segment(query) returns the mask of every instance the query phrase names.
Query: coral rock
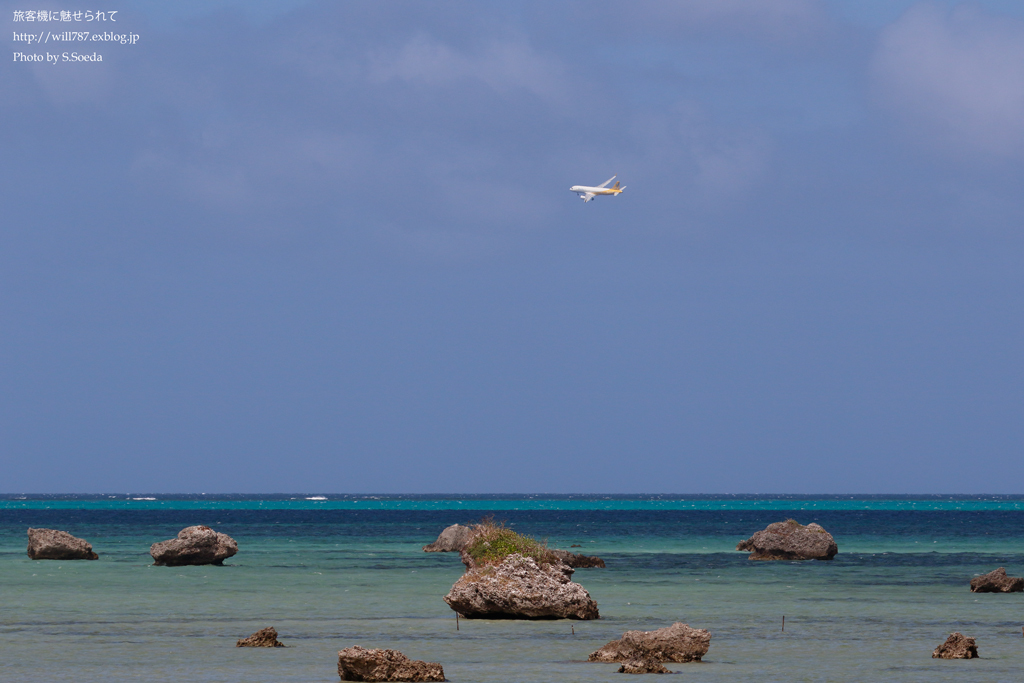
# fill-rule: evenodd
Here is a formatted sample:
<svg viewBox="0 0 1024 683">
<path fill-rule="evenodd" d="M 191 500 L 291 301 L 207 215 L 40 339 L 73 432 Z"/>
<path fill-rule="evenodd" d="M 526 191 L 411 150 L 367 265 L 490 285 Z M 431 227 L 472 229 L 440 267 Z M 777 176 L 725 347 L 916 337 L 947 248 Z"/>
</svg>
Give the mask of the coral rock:
<svg viewBox="0 0 1024 683">
<path fill-rule="evenodd" d="M 944 643 L 939 646 L 933 651 L 932 658 L 953 659 L 970 659 L 979 657 L 975 639 L 965 636 L 959 632 L 953 632 Z"/>
<path fill-rule="evenodd" d="M 151 546 L 150 553 L 154 560 L 154 564 L 161 566 L 172 566 L 222 564 L 224 560 L 236 554 L 239 550 L 236 541 L 227 535 L 216 531 L 206 526 L 191 526 L 180 531 L 176 539 L 155 543 Z"/>
<path fill-rule="evenodd" d="M 603 647 L 589 655 L 588 660 L 595 662 L 628 662 L 632 660 L 651 660 L 659 662 L 669 661 L 681 663 L 699 661 L 708 652 L 711 636 L 709 630 L 692 628 L 685 624 L 677 622 L 668 627 L 646 632 L 637 630 L 625 632 L 621 639 L 612 641 Z"/>
<path fill-rule="evenodd" d="M 268 627 L 258 631 L 246 638 L 237 641 L 236 647 L 285 647 L 284 644 L 277 640 L 277 631 L 272 627 Z"/>
<path fill-rule="evenodd" d="M 818 524 L 812 523 L 805 526 L 793 520 L 771 524 L 765 529 L 756 533 L 750 538 L 737 544 L 736 550 L 751 552 L 749 560 L 832 560 L 839 550 L 832 536 Z"/>
<path fill-rule="evenodd" d="M 569 551 L 552 549 L 548 551 L 559 558 L 559 560 L 573 568 L 605 568 L 605 561 L 599 557 L 572 553 Z"/>
<path fill-rule="evenodd" d="M 99 557 L 92 549 L 91 544 L 66 532 L 52 529 L 29 528 L 27 555 L 34 560 L 76 560 L 80 559 L 89 560 L 95 560 Z"/>
<path fill-rule="evenodd" d="M 411 660 L 399 651 L 387 649 L 369 649 L 358 646 L 339 651 L 338 673 L 342 681 L 445 681 L 442 664 Z"/>
<path fill-rule="evenodd" d="M 1000 592 L 1004 593 L 1024 591 L 1024 578 L 1007 576 L 1005 569 L 1001 567 L 987 574 L 973 578 L 970 583 L 970 590 L 973 592 L 985 593 L 990 592 Z"/>
<path fill-rule="evenodd" d="M 454 524 L 444 529 L 434 542 L 423 547 L 423 552 L 460 552 L 466 548 L 472 541 L 478 532 L 477 527 Z"/>
<path fill-rule="evenodd" d="M 572 568 L 560 562 L 538 564 L 534 559 L 515 553 L 506 557 L 501 563 L 478 566 L 469 569 L 455 584 L 444 600 L 458 613 L 467 618 L 512 618 L 541 619 L 550 618 L 599 619 L 597 604 L 583 587 L 571 581 Z"/>
<path fill-rule="evenodd" d="M 617 669 L 618 673 L 637 674 L 654 674 L 673 673 L 658 661 L 653 659 L 633 659 L 625 662 Z"/>
</svg>

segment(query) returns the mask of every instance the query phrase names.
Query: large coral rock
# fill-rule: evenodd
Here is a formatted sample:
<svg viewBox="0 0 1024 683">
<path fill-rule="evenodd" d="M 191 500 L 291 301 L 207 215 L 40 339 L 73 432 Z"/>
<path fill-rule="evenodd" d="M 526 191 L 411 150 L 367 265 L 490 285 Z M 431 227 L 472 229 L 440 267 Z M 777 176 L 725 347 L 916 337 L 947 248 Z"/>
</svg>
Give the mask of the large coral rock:
<svg viewBox="0 0 1024 683">
<path fill-rule="evenodd" d="M 570 580 L 574 570 L 561 562 L 538 564 L 534 559 L 515 553 L 507 556 L 500 564 L 472 567 L 458 580 L 444 599 L 457 613 L 467 618 L 515 618 L 538 619 L 550 618 L 597 619 L 599 615 L 597 604 L 583 587 Z"/>
<path fill-rule="evenodd" d="M 222 564 L 224 560 L 238 553 L 238 545 L 234 539 L 207 526 L 191 526 L 180 531 L 177 538 L 152 544 L 150 551 L 156 565 L 167 566 Z"/>
<path fill-rule="evenodd" d="M 1020 577 L 1011 577 L 1007 576 L 1005 569 L 1001 567 L 987 574 L 973 578 L 970 583 L 970 591 L 975 592 L 983 593 L 990 592 L 1002 592 L 1004 593 L 1024 591 L 1024 578 Z"/>
<path fill-rule="evenodd" d="M 285 647 L 285 645 L 277 640 L 277 631 L 272 627 L 268 627 L 258 631 L 246 638 L 237 641 L 236 647 Z"/>
<path fill-rule="evenodd" d="M 633 659 L 625 662 L 621 665 L 617 671 L 618 673 L 637 674 L 654 674 L 673 673 L 658 661 L 653 659 Z"/>
<path fill-rule="evenodd" d="M 434 542 L 423 547 L 423 552 L 460 552 L 466 548 L 472 541 L 478 532 L 477 528 L 473 526 L 466 526 L 458 524 L 454 524 L 444 529 Z"/>
<path fill-rule="evenodd" d="M 838 553 L 838 548 L 832 536 L 820 525 L 813 523 L 804 526 L 793 520 L 771 524 L 765 529 L 756 533 L 750 538 L 737 544 L 736 550 L 751 552 L 749 560 L 831 560 Z"/>
<path fill-rule="evenodd" d="M 627 662 L 633 660 L 652 660 L 660 662 L 669 661 L 681 663 L 699 661 L 708 652 L 711 636 L 707 629 L 694 629 L 685 624 L 677 622 L 671 626 L 647 632 L 637 630 L 625 632 L 621 639 L 612 641 L 589 655 L 588 660 L 595 662 Z"/>
<path fill-rule="evenodd" d="M 29 528 L 27 554 L 33 560 L 76 560 L 80 559 L 89 560 L 95 560 L 99 557 L 92 549 L 91 544 L 66 532 L 52 529 L 34 528 Z"/>
<path fill-rule="evenodd" d="M 969 659 L 979 657 L 975 638 L 967 637 L 959 632 L 953 632 L 944 643 L 939 646 L 933 651 L 932 658 L 953 659 Z"/>
<path fill-rule="evenodd" d="M 369 649 L 358 646 L 339 651 L 338 673 L 342 681 L 446 681 L 441 664 L 410 659 L 399 651 L 387 649 Z"/>
</svg>

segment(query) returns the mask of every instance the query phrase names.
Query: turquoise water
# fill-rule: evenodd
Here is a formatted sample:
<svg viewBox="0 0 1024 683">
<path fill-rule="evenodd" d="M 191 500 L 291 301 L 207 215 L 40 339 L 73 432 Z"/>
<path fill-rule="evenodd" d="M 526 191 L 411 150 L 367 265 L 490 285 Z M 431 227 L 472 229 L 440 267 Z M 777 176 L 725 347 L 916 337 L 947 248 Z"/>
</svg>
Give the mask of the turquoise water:
<svg viewBox="0 0 1024 683">
<path fill-rule="evenodd" d="M 586 655 L 627 629 L 655 629 L 677 620 L 712 631 L 711 649 L 704 662 L 668 666 L 692 681 L 1019 681 L 1024 667 L 1024 594 L 976 595 L 968 591 L 970 577 L 1004 565 L 1011 574 L 1024 575 L 1024 512 L 1019 512 L 1020 497 L 936 498 L 742 497 L 328 497 L 328 501 L 307 501 L 304 496 L 162 499 L 159 496 L 5 499 L 0 506 L 0 681 L 336 681 L 336 650 L 355 644 L 396 648 L 413 657 L 442 663 L 450 681 L 621 681 L 614 665 L 585 663 Z M 463 571 L 456 554 L 420 552 L 446 524 L 476 520 L 493 510 L 517 530 L 547 539 L 553 547 L 583 546 L 576 550 L 605 557 L 608 568 L 578 570 L 575 577 L 598 602 L 603 619 L 591 622 L 462 621 L 457 632 L 453 613 L 440 598 Z M 841 552 L 832 563 L 750 563 L 734 544 L 774 520 L 819 521 L 835 536 Z M 238 540 L 240 551 L 225 567 L 153 568 L 147 552 L 150 543 L 172 537 L 182 526 L 206 522 Z M 91 541 L 102 558 L 94 562 L 32 562 L 24 555 L 28 525 L 63 528 Z M 932 660 L 929 653 L 954 629 L 978 638 L 981 660 L 955 662 Z M 234 641 L 268 624 L 290 648 L 267 650 L 234 648 Z M 131 497 L 155 497 L 155 501 L 125 501 Z"/>
</svg>

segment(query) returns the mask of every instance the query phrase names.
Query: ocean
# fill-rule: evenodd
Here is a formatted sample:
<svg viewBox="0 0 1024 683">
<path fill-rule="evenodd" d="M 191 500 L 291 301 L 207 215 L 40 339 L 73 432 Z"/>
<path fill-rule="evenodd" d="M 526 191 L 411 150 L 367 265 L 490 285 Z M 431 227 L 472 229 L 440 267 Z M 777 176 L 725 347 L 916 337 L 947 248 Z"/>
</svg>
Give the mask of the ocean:
<svg viewBox="0 0 1024 683">
<path fill-rule="evenodd" d="M 679 621 L 712 632 L 711 647 L 703 662 L 667 666 L 689 681 L 1020 681 L 1024 676 L 1024 594 L 972 594 L 970 578 L 1003 565 L 1011 575 L 1024 575 L 1024 497 L 704 496 L 345 496 L 326 494 L 275 496 L 185 496 L 122 494 L 111 496 L 0 496 L 0 681 L 141 681 L 237 682 L 336 681 L 337 650 L 354 645 L 399 649 L 411 658 L 441 662 L 450 681 L 621 681 L 614 664 L 587 663 L 586 655 L 630 629 L 652 630 Z M 460 620 L 441 599 L 464 571 L 457 554 L 421 552 L 447 524 L 474 522 L 487 515 L 558 547 L 605 558 L 606 569 L 578 569 L 574 577 L 597 600 L 602 618 L 595 621 Z M 773 521 L 819 522 L 835 537 L 840 552 L 832 562 L 751 562 L 734 545 Z M 206 524 L 235 538 L 241 550 L 222 567 L 153 567 L 148 546 L 194 524 Z M 99 561 L 30 561 L 25 553 L 29 526 L 63 529 L 91 541 Z M 976 638 L 981 659 L 962 661 L 933 660 L 930 653 L 954 630 Z M 274 626 L 287 649 L 235 648 L 235 641 L 265 626 Z"/>
</svg>

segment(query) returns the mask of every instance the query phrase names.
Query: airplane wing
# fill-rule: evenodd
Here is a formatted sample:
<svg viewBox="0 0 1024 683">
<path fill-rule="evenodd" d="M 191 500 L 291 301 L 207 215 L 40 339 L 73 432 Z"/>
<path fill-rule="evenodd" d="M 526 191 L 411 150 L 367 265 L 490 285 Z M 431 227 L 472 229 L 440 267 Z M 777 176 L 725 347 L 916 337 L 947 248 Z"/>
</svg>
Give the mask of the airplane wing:
<svg viewBox="0 0 1024 683">
<path fill-rule="evenodd" d="M 616 175 L 606 181 L 597 187 L 604 188 L 610 183 L 618 176 Z"/>
<path fill-rule="evenodd" d="M 590 201 L 595 198 L 596 194 L 589 192 L 578 193 L 580 197 L 585 203 Z"/>
</svg>

